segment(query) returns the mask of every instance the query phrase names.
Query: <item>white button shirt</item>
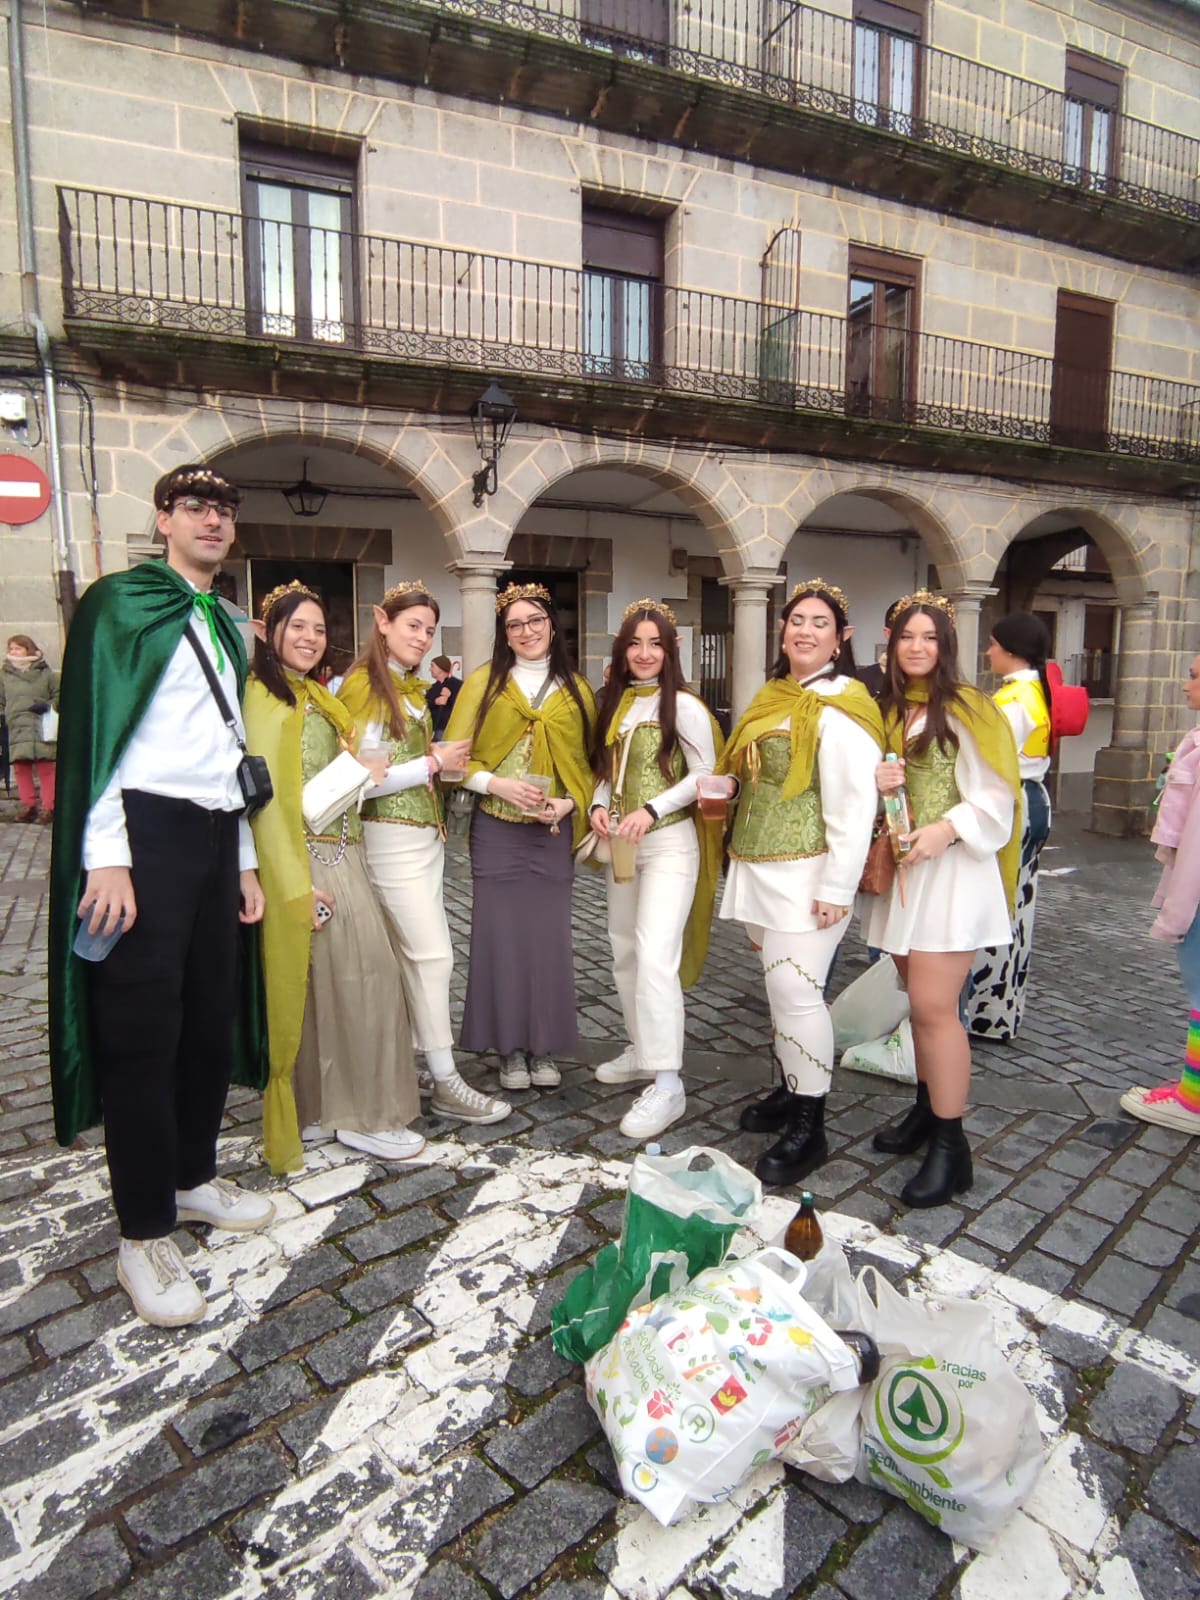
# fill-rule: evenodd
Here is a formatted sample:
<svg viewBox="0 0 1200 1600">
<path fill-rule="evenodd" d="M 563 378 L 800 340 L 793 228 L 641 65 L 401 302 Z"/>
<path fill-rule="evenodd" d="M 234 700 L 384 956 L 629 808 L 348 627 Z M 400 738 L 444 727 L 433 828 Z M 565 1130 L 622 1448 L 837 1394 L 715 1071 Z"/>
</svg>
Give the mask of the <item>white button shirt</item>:
<svg viewBox="0 0 1200 1600">
<path fill-rule="evenodd" d="M 222 715 L 191 644 L 182 637 L 104 792 L 89 811 L 83 837 L 84 870 L 133 865 L 121 792 L 126 789 L 190 801 L 206 810 L 242 812 L 243 800 L 236 775 L 242 753 Z M 243 739 L 244 729 L 238 699 L 236 678 L 228 650 L 221 651 L 225 667 L 217 674 Z M 244 815 L 239 820 L 239 868 L 244 871 L 258 867 L 250 826 Z M 216 669 L 216 655 L 205 619 L 194 616 L 188 626 Z"/>
</svg>

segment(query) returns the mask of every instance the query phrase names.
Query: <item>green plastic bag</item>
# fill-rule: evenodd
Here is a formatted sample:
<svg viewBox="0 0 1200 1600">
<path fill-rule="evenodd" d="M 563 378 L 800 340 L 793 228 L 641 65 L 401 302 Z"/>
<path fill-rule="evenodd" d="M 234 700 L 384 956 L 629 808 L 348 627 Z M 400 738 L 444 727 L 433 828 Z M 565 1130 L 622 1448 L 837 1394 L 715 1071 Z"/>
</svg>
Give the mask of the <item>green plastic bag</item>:
<svg viewBox="0 0 1200 1600">
<path fill-rule="evenodd" d="M 717 1150 L 693 1146 L 675 1155 L 638 1155 L 632 1164 L 620 1242 L 603 1247 L 592 1265 L 577 1276 L 551 1314 L 552 1342 L 562 1358 L 582 1363 L 608 1344 L 632 1308 L 679 1288 L 704 1269 L 722 1263 L 739 1228 L 757 1221 L 762 1205 L 762 1185 L 753 1174 Z"/>
</svg>

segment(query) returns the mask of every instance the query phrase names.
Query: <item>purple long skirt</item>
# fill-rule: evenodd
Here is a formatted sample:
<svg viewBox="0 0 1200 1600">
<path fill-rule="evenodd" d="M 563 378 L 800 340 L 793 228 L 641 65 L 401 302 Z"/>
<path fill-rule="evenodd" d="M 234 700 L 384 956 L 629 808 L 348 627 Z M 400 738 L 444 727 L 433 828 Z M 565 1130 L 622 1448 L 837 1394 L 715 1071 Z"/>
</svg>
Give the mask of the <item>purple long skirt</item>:
<svg viewBox="0 0 1200 1600">
<path fill-rule="evenodd" d="M 460 1042 L 468 1052 L 494 1051 L 504 1055 L 520 1050 L 536 1055 L 568 1054 L 578 1047 L 571 919 L 571 904 L 574 869 L 570 822 L 555 836 L 543 825 L 504 822 L 475 808 L 470 837 L 473 900 L 468 980 Z"/>
</svg>

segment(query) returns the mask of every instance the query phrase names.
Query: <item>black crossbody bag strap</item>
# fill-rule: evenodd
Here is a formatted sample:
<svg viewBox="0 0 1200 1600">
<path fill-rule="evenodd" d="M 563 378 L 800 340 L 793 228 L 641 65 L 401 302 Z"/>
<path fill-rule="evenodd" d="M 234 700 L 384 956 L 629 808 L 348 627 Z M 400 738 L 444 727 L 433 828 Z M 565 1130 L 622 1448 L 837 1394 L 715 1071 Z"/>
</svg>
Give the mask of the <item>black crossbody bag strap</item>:
<svg viewBox="0 0 1200 1600">
<path fill-rule="evenodd" d="M 195 652 L 224 721 L 232 733 L 239 749 L 244 756 L 247 752 L 245 743 L 214 668 L 189 624 L 184 631 L 185 636 Z"/>
</svg>

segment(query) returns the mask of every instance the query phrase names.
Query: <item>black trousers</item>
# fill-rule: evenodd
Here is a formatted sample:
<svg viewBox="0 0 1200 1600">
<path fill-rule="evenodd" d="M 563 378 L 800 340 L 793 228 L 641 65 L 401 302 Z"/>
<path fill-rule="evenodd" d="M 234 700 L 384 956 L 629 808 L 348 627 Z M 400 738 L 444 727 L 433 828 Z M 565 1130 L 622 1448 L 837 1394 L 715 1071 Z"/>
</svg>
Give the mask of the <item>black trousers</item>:
<svg viewBox="0 0 1200 1600">
<path fill-rule="evenodd" d="M 167 1236 L 176 1226 L 175 1190 L 192 1188 L 212 1179 L 216 1171 L 216 1144 L 230 1079 L 239 970 L 239 910 L 238 819 L 235 813 L 208 811 L 190 802 L 125 790 L 124 799 L 137 910 L 135 925 L 90 973 L 89 1000 L 93 1049 L 103 1108 L 107 1155 L 114 1202 L 123 1238 L 146 1239 Z"/>
</svg>

